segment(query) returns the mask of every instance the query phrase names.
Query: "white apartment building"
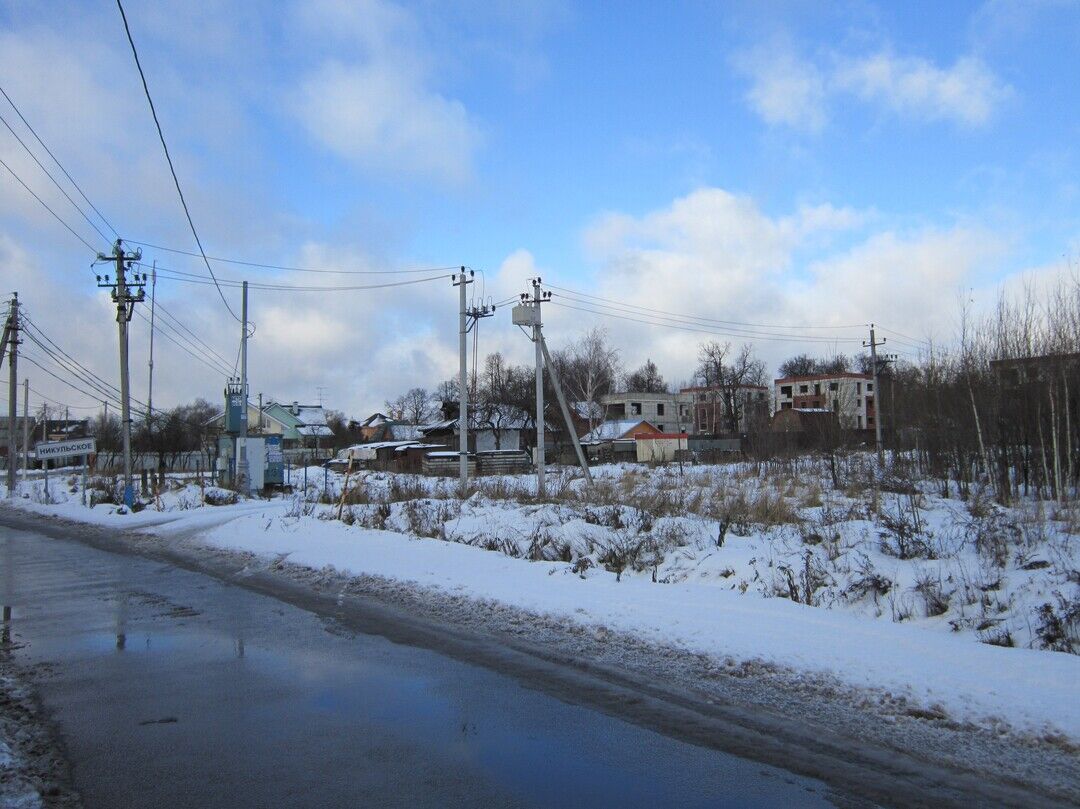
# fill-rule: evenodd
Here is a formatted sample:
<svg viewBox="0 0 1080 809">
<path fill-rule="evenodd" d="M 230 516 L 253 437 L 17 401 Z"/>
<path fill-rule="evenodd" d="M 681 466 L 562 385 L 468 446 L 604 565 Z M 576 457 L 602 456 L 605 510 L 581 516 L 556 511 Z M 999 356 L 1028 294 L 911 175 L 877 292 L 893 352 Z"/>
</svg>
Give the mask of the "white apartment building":
<svg viewBox="0 0 1080 809">
<path fill-rule="evenodd" d="M 663 433 L 668 432 L 675 433 L 691 431 L 693 427 L 693 395 L 686 393 L 661 393 L 626 392 L 609 394 L 601 398 L 601 403 L 605 409 L 604 418 L 610 420 L 641 418 L 653 424 Z"/>
</svg>

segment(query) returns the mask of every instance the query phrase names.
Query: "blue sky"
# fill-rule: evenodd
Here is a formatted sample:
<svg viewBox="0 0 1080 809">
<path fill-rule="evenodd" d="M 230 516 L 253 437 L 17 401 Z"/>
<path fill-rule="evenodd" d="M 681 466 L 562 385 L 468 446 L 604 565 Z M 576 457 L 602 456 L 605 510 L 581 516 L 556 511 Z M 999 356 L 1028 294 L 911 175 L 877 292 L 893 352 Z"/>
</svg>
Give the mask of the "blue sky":
<svg viewBox="0 0 1080 809">
<path fill-rule="evenodd" d="M 960 297 L 986 305 L 1009 279 L 1053 277 L 1075 259 L 1080 243 L 1079 3 L 668 3 L 457 2 L 129 3 L 126 8 L 193 213 L 210 253 L 272 263 L 379 269 L 464 264 L 484 270 L 487 294 L 507 298 L 532 274 L 585 293 L 689 315 L 789 326 L 880 322 L 908 335 L 947 342 L 954 333 Z M 0 4 L 0 82 L 122 236 L 192 249 L 113 4 L 102 3 Z M 304 400 L 325 384 L 331 403 L 359 415 L 408 386 L 434 384 L 455 370 L 454 295 L 442 286 L 381 292 L 264 296 L 253 301 L 252 389 Z M 87 251 L 6 176 L 0 178 L 0 259 L 44 330 L 104 374 L 114 374 L 107 305 L 86 279 Z M 595 324 L 607 327 L 630 368 L 652 356 L 670 380 L 687 379 L 703 335 L 551 308 L 548 339 L 557 346 Z M 158 287 L 168 307 L 227 358 L 235 355 L 237 329 L 209 287 L 171 284 Z M 159 359 L 161 402 L 217 395 L 222 380 L 170 345 Z M 0 155 L 87 237 L 95 236 L 4 130 L 0 130 Z M 835 344 L 757 339 L 756 349 L 773 366 L 790 353 L 854 349 L 861 332 L 837 330 Z M 497 349 L 524 361 L 530 347 L 503 317 L 484 324 L 481 353 Z M 60 401 L 87 399 L 43 379 L 35 388 Z M 162 265 L 197 272 L 197 262 L 147 250 Z"/>
</svg>

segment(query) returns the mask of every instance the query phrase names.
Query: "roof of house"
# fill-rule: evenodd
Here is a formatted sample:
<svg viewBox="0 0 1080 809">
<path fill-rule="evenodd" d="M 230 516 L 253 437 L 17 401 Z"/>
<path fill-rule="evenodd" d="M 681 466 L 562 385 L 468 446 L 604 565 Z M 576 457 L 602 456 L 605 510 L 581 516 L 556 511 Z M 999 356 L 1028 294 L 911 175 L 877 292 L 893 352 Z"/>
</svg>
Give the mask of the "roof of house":
<svg viewBox="0 0 1080 809">
<path fill-rule="evenodd" d="M 489 428 L 495 428 L 501 430 L 522 430 L 530 428 L 532 424 L 531 419 L 527 413 L 510 405 L 497 405 L 480 408 L 470 409 L 468 413 L 469 426 L 470 430 Z M 427 435 L 434 432 L 440 432 L 457 429 L 458 419 L 452 418 L 426 425 L 419 425 L 414 428 L 422 435 Z"/>
<path fill-rule="evenodd" d="M 689 433 L 641 433 L 635 435 L 635 440 L 647 440 L 670 439 L 685 439 L 689 437 Z"/>
<path fill-rule="evenodd" d="M 423 437 L 419 425 L 399 423 L 391 423 L 389 426 L 390 435 L 395 440 L 415 440 Z"/>
<path fill-rule="evenodd" d="M 362 427 L 378 426 L 393 421 L 388 416 L 380 412 L 376 412 L 360 423 Z"/>
<path fill-rule="evenodd" d="M 651 423 L 643 419 L 606 420 L 581 438 L 582 442 L 615 440 L 626 437 L 632 437 L 633 431 L 644 424 L 656 429 Z"/>
</svg>

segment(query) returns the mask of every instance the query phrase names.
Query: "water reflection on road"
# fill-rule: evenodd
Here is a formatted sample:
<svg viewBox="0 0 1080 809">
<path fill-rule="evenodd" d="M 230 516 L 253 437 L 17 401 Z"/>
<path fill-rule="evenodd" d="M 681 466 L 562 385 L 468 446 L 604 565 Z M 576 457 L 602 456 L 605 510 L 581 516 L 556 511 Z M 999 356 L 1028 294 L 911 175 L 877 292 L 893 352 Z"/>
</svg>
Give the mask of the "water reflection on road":
<svg viewBox="0 0 1080 809">
<path fill-rule="evenodd" d="M 39 683 L 44 702 L 58 721 L 87 806 L 661 806 L 828 806 L 822 784 L 712 750 L 695 747 L 527 688 L 514 679 L 430 652 L 351 632 L 302 610 L 204 576 L 146 560 L 113 555 L 74 543 L 0 527 L 0 603 L 4 605 L 4 646 L 22 662 L 55 664 Z"/>
</svg>

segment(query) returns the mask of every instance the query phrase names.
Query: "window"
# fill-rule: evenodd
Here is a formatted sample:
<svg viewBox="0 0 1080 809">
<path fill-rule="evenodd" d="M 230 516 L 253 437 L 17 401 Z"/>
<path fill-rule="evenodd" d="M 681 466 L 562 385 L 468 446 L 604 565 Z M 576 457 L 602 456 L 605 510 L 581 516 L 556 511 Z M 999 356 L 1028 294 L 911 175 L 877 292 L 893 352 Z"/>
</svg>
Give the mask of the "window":
<svg viewBox="0 0 1080 809">
<path fill-rule="evenodd" d="M 785 396 L 788 397 L 792 396 L 792 388 L 791 384 L 786 386 L 781 386 L 780 391 L 781 396 Z"/>
<path fill-rule="evenodd" d="M 821 387 L 820 383 L 816 383 L 814 386 L 814 394 L 816 395 L 820 395 L 821 393 Z"/>
<path fill-rule="evenodd" d="M 800 385 L 799 388 L 800 393 L 806 394 L 809 390 L 809 386 L 804 384 L 805 385 Z"/>
<path fill-rule="evenodd" d="M 857 415 L 857 427 L 861 430 L 863 426 L 863 422 L 862 424 L 863 419 L 861 415 Z"/>
<path fill-rule="evenodd" d="M 664 425 L 662 424 L 658 424 L 657 426 L 658 430 L 662 433 L 664 432 Z"/>
<path fill-rule="evenodd" d="M 871 383 L 867 383 L 866 390 L 867 388 L 867 392 L 872 392 L 873 390 L 873 384 Z"/>
<path fill-rule="evenodd" d="M 640 402 L 631 402 L 630 405 L 631 411 L 631 415 L 641 415 L 642 411 L 642 406 Z"/>
<path fill-rule="evenodd" d="M 679 406 L 679 411 L 681 416 L 686 417 L 688 414 L 688 406 L 684 404 Z"/>
<path fill-rule="evenodd" d="M 856 408 L 862 407 L 861 406 L 862 402 L 861 398 L 857 398 L 856 401 Z"/>
<path fill-rule="evenodd" d="M 814 400 L 812 404 L 812 407 L 816 409 L 821 407 L 821 402 L 818 400 Z"/>
<path fill-rule="evenodd" d="M 662 403 L 657 403 L 656 408 L 657 416 L 665 416 L 665 405 Z"/>
<path fill-rule="evenodd" d="M 840 403 L 838 399 L 834 399 L 832 403 L 833 405 L 833 411 L 838 413 L 840 408 Z"/>
<path fill-rule="evenodd" d="M 874 424 L 874 419 L 872 416 L 868 416 L 867 419 L 867 425 L 869 426 L 873 426 Z"/>
<path fill-rule="evenodd" d="M 834 392 L 839 390 L 839 383 L 837 382 L 830 382 L 829 385 L 829 390 Z"/>
<path fill-rule="evenodd" d="M 792 403 L 790 402 L 785 402 L 781 404 L 781 409 L 785 409 L 784 410 L 793 408 L 792 407 Z"/>
<path fill-rule="evenodd" d="M 856 386 L 856 393 L 861 394 L 862 392 L 862 383 L 857 381 Z"/>
</svg>

